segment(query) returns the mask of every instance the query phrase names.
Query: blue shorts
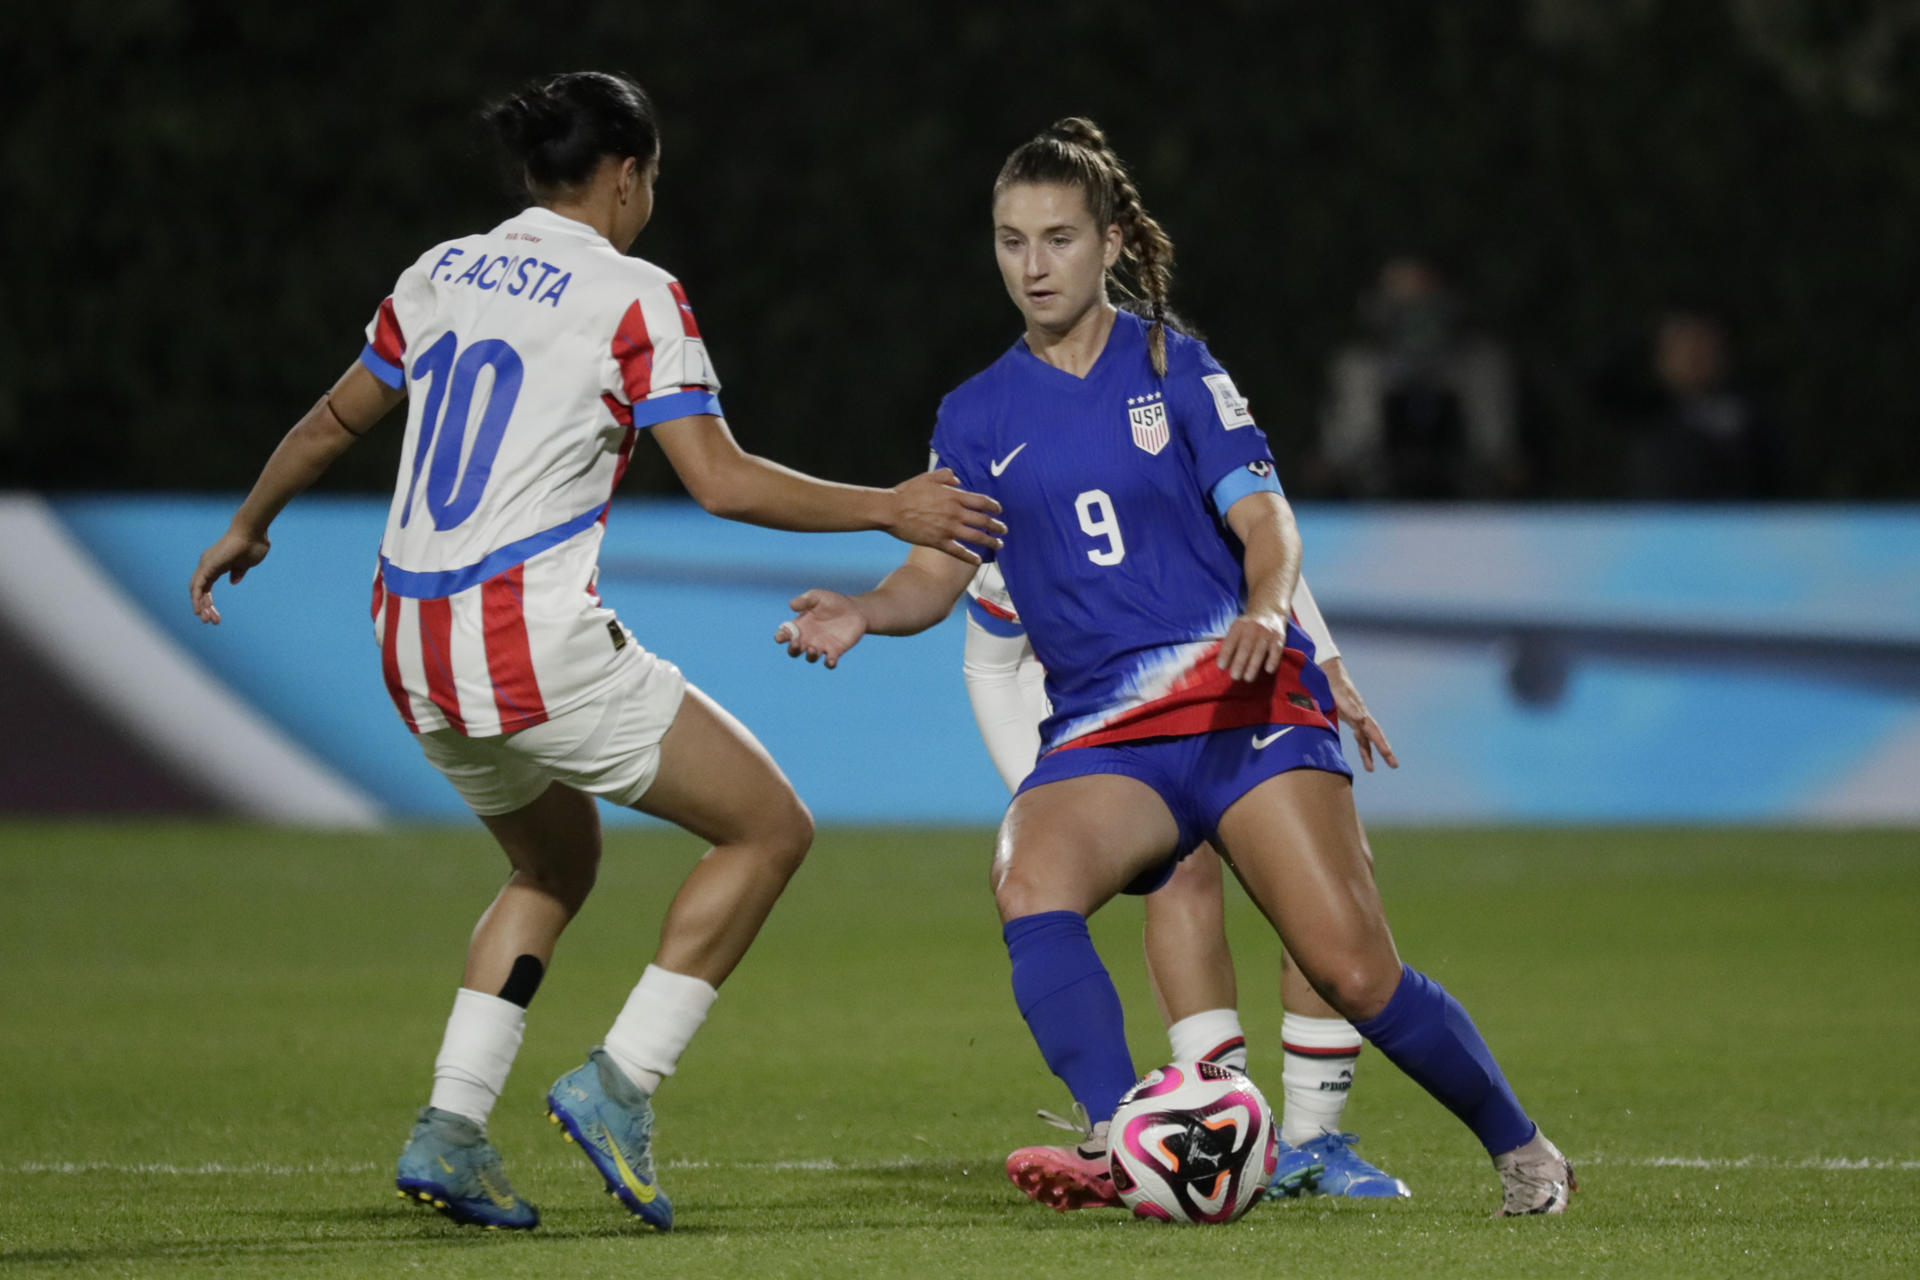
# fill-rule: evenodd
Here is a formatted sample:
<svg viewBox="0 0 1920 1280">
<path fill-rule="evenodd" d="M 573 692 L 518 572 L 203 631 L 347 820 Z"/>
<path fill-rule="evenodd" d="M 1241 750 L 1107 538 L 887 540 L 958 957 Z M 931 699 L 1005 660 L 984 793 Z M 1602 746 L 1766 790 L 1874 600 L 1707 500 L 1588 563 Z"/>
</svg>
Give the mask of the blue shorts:
<svg viewBox="0 0 1920 1280">
<path fill-rule="evenodd" d="M 1112 774 L 1137 779 L 1152 788 L 1163 800 L 1179 827 L 1178 844 L 1164 863 L 1151 867 L 1123 891 L 1134 894 L 1150 893 L 1170 879 L 1178 862 L 1215 835 L 1219 820 L 1231 806 L 1261 782 L 1294 769 L 1310 768 L 1352 777 L 1336 731 L 1313 726 L 1272 724 L 1087 747 L 1058 749 L 1042 757 L 1017 790 L 1016 795 L 1045 784 L 1082 776 Z"/>
</svg>

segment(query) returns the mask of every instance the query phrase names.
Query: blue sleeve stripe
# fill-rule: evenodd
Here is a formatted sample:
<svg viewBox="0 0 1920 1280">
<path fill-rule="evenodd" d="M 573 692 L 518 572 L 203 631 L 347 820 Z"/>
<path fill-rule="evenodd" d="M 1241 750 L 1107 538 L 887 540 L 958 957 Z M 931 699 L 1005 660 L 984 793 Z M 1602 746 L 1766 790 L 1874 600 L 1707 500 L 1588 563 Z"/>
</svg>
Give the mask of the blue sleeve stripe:
<svg viewBox="0 0 1920 1280">
<path fill-rule="evenodd" d="M 371 344 L 366 344 L 359 357 L 361 363 L 378 379 L 393 389 L 401 389 L 404 379 L 404 372 L 401 367 L 390 363 L 377 354 Z"/>
<path fill-rule="evenodd" d="M 723 416 L 717 392 L 702 389 L 693 391 L 682 391 L 655 398 L 638 401 L 632 404 L 632 426 L 637 429 L 644 429 L 672 419 L 703 414 Z"/>
<path fill-rule="evenodd" d="M 1257 475 L 1243 465 L 1233 469 L 1213 487 L 1210 498 L 1214 511 L 1222 517 L 1240 499 L 1257 492 L 1283 493 L 1282 487 L 1271 470 L 1265 475 Z"/>
<path fill-rule="evenodd" d="M 1025 635 L 1024 627 L 1018 622 L 1002 618 L 988 610 L 977 597 L 969 596 L 968 601 L 969 614 L 975 622 L 992 635 L 1005 638 L 1017 638 Z"/>
</svg>

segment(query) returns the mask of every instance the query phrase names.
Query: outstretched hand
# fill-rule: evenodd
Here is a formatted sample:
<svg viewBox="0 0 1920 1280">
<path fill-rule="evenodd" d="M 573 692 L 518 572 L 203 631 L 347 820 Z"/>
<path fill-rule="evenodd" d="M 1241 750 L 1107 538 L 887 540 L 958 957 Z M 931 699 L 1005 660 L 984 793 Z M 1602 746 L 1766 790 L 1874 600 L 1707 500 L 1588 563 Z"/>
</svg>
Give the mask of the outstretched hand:
<svg viewBox="0 0 1920 1280">
<path fill-rule="evenodd" d="M 270 549 L 270 540 L 263 534 L 245 534 L 231 529 L 202 554 L 190 580 L 190 603 L 194 612 L 203 622 L 216 625 L 222 620 L 212 600 L 212 584 L 224 574 L 236 585 L 250 569 L 264 560 Z"/>
<path fill-rule="evenodd" d="M 998 551 L 1007 527 L 995 517 L 1001 510 L 1000 504 L 990 497 L 962 489 L 952 469 L 942 468 L 916 476 L 894 487 L 894 513 L 886 531 L 902 541 L 935 549 L 969 564 L 978 565 L 982 558 L 965 543 Z"/>
<path fill-rule="evenodd" d="M 786 645 L 791 657 L 804 656 L 810 663 L 824 659 L 828 669 L 836 667 L 840 658 L 867 633 L 867 619 L 852 599 L 838 592 L 814 588 L 790 600 L 790 606 L 798 616 L 776 629 L 775 642 Z"/>
<path fill-rule="evenodd" d="M 1338 655 L 1319 664 L 1327 678 L 1340 716 L 1352 732 L 1366 771 L 1374 771 L 1374 750 L 1378 750 L 1381 758 L 1388 766 L 1397 769 L 1399 765 L 1397 757 L 1379 724 L 1375 721 Z"/>
</svg>

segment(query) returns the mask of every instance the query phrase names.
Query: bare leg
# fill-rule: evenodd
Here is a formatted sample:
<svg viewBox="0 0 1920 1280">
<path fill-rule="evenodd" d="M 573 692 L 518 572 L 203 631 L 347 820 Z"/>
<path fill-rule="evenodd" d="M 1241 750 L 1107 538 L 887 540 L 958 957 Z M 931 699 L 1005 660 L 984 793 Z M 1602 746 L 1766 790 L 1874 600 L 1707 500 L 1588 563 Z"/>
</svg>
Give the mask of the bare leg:
<svg viewBox="0 0 1920 1280">
<path fill-rule="evenodd" d="M 1285 1011 L 1305 1017 L 1323 1019 L 1343 1019 L 1344 1015 L 1327 1003 L 1313 987 L 1294 960 L 1290 951 L 1283 950 L 1280 992 Z"/>
<path fill-rule="evenodd" d="M 1323 999 L 1300 970 L 1290 951 L 1283 949 L 1280 990 L 1283 1006 L 1287 1012 L 1310 1018 L 1335 1019 L 1343 1016 Z M 1361 844 L 1370 877 L 1375 864 L 1363 827 L 1360 832 Z"/>
<path fill-rule="evenodd" d="M 1167 884 L 1145 898 L 1144 946 L 1150 981 L 1164 1024 L 1171 1027 L 1174 1023 L 1201 1012 L 1237 1006 L 1235 971 L 1225 932 L 1222 864 L 1210 846 L 1202 846 L 1182 861 Z"/>
<path fill-rule="evenodd" d="M 1141 873 L 1168 854 L 1178 840 L 1178 827 L 1161 798 L 1145 784 L 1128 777 L 1100 773 L 1041 785 L 1016 797 L 1002 822 L 990 879 L 1002 922 L 1046 911 L 1069 910 L 1088 917 Z"/>
<path fill-rule="evenodd" d="M 1371 868 L 1351 799 L 1350 782 L 1340 775 L 1300 768 L 1266 780 L 1229 808 L 1218 825 L 1223 845 L 1242 884 L 1279 933 L 1312 988 L 1342 1017 L 1356 1023 L 1382 1011 L 1399 983 L 1401 967 L 1371 873 Z"/>
<path fill-rule="evenodd" d="M 1314 989 L 1398 1066 L 1471 1128 L 1492 1156 L 1510 1157 L 1538 1135 L 1465 1009 L 1435 981 L 1400 963 L 1379 898 L 1346 778 L 1316 770 L 1298 769 L 1266 780 L 1233 805 L 1218 824 L 1223 849 L 1249 893 L 1271 921 Z M 1532 1195 L 1531 1172 L 1502 1169 L 1511 1207 Z M 1554 1212 L 1564 1205 L 1564 1187 L 1536 1180 L 1540 1206 L 1522 1212 Z M 1527 1157 L 1572 1181 L 1563 1161 L 1547 1144 Z"/>
<path fill-rule="evenodd" d="M 1009 1177 L 1028 1197 L 1061 1210 L 1119 1202 L 1106 1159 L 1105 1126 L 1136 1077 L 1117 992 L 1089 937 L 1084 918 L 1175 847 L 1178 827 L 1162 799 L 1142 782 L 1118 775 L 1091 775 L 1041 785 L 1016 797 L 1002 826 L 991 879 L 1009 953 L 1013 993 L 1044 1060 L 1084 1110 L 1091 1131 L 1073 1147 L 1027 1147 L 1013 1153 L 1006 1164 Z"/>
<path fill-rule="evenodd" d="M 533 955 L 544 968 L 549 963 L 558 937 L 580 908 L 595 883 L 601 851 L 601 832 L 594 799 L 557 782 L 530 804 L 508 814 L 481 818 L 504 850 L 513 868 L 511 877 L 475 927 L 470 943 L 462 986 L 493 995 L 502 989 L 518 956 Z"/>
<path fill-rule="evenodd" d="M 737 965 L 809 848 L 814 833 L 811 817 L 770 755 L 740 722 L 691 685 L 675 721 L 662 741 L 660 774 L 636 807 L 712 842 L 713 846 L 682 884 L 667 913 L 655 962 L 659 967 L 719 986 Z"/>
</svg>

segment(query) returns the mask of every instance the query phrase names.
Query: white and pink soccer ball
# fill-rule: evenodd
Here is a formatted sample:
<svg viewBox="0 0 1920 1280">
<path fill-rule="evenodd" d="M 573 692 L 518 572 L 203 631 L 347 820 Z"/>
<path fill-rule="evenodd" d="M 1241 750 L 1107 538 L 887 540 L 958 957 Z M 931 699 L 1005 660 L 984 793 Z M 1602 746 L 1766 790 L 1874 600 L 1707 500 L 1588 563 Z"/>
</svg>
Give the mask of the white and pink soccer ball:
<svg viewBox="0 0 1920 1280">
<path fill-rule="evenodd" d="M 1109 1164 L 1116 1189 L 1136 1216 L 1184 1224 L 1222 1224 L 1233 1221 L 1263 1197 L 1277 1165 L 1278 1136 L 1270 1108 L 1259 1090 L 1246 1075 L 1209 1061 L 1172 1063 L 1150 1072 L 1124 1096 L 1109 1129 Z"/>
</svg>

